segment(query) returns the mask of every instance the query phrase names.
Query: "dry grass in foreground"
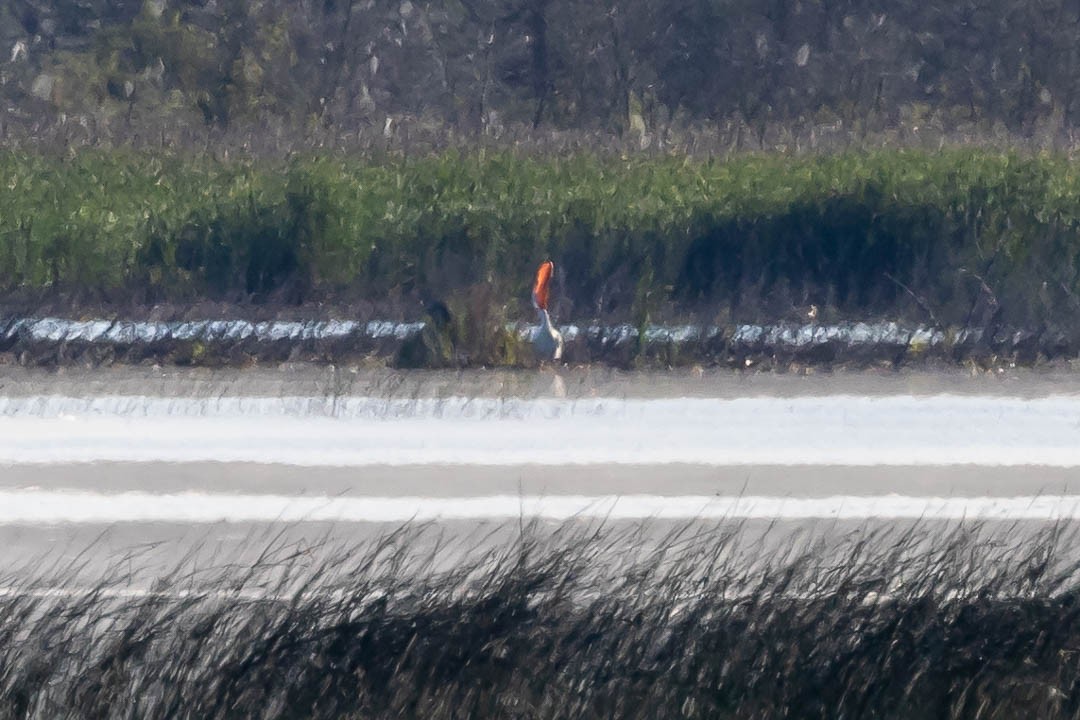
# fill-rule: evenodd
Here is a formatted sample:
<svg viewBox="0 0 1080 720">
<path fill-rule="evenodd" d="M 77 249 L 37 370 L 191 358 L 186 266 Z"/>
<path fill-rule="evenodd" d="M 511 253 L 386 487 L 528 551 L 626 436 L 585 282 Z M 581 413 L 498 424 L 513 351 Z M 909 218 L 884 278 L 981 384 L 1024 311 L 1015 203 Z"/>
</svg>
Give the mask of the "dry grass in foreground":
<svg viewBox="0 0 1080 720">
<path fill-rule="evenodd" d="M 296 548 L 272 547 L 251 567 L 175 573 L 144 594 L 122 591 L 130 577 L 118 571 L 87 591 L 53 592 L 46 582 L 19 582 L 0 598 L 0 718 L 841 718 L 1066 718 L 1080 716 L 1080 608 L 1076 566 L 1058 554 L 1075 538 L 1061 526 L 1036 533 L 965 525 L 853 535 L 840 552 L 811 541 L 763 556 L 735 551 L 740 529 L 720 529 L 704 534 L 693 524 L 673 532 L 652 550 L 635 541 L 637 532 L 567 526 L 551 534 L 525 531 L 519 543 L 438 572 L 416 543 L 430 528 L 405 528 L 350 553 L 324 552 L 316 563 Z"/>
</svg>

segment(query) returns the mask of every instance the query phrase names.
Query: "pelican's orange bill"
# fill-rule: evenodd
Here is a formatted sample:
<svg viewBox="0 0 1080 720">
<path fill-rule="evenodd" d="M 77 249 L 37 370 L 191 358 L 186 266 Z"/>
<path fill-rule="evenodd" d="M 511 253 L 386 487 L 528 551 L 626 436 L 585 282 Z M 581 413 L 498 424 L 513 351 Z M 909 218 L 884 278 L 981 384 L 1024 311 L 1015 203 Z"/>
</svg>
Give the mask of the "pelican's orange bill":
<svg viewBox="0 0 1080 720">
<path fill-rule="evenodd" d="M 546 310 L 548 306 L 549 290 L 549 286 L 554 266 L 552 261 L 547 261 L 541 264 L 537 272 L 532 292 L 535 305 L 540 309 Z"/>
</svg>

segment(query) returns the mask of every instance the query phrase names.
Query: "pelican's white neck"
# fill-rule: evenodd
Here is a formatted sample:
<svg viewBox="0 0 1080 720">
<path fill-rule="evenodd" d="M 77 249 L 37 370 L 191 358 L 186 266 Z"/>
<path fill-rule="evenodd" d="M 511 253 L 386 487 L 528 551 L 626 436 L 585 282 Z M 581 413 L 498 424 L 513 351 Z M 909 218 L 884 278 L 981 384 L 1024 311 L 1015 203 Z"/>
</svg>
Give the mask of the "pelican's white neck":
<svg viewBox="0 0 1080 720">
<path fill-rule="evenodd" d="M 537 307 L 538 319 L 540 326 L 546 330 L 551 330 L 553 326 L 552 325 L 548 311 L 545 309 Z"/>
</svg>

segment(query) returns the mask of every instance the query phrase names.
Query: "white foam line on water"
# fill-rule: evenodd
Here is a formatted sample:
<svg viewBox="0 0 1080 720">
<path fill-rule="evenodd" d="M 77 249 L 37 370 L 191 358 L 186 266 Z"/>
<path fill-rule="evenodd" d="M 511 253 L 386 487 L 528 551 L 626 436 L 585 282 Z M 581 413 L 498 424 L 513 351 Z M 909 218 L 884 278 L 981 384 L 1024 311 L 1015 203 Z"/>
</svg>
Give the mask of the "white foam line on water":
<svg viewBox="0 0 1080 720">
<path fill-rule="evenodd" d="M 161 494 L 134 492 L 109 494 L 81 491 L 26 490 L 0 490 L 0 524 L 38 524 L 150 522 L 200 523 L 231 522 L 394 522 L 448 520 L 502 520 L 522 517 L 561 521 L 576 518 L 618 520 L 674 519 L 869 519 L 873 518 L 945 520 L 1080 520 L 1080 495 L 993 497 L 936 497 L 891 495 L 869 496 L 837 496 L 817 498 L 758 496 L 552 495 L 500 495 L 452 498 L 327 496 L 309 497 L 274 495 L 187 493 Z"/>
<path fill-rule="evenodd" d="M 0 464 L 96 462 L 247 462 L 313 466 L 429 465 L 543 465 L 691 463 L 709 465 L 951 465 L 1080 467 L 1080 395 L 1034 398 L 946 395 L 869 397 L 838 395 L 806 397 L 692 398 L 641 399 L 623 398 L 554 399 L 488 398 L 161 398 L 137 396 L 0 398 Z"/>
<path fill-rule="evenodd" d="M 24 337 L 36 342 L 80 342 L 125 345 L 169 341 L 236 342 L 252 340 L 263 342 L 329 340 L 358 336 L 403 340 L 422 332 L 425 322 L 330 320 L 252 322 L 243 320 L 141 321 L 95 319 L 79 320 L 55 317 L 15 319 L 9 322 L 3 334 L 8 338 Z M 737 344 L 801 347 L 831 343 L 852 345 L 897 344 L 923 348 L 943 344 L 947 336 L 942 330 L 923 326 L 904 326 L 894 322 L 832 324 L 739 325 L 731 329 L 730 342 Z M 722 337 L 726 331 L 722 327 L 689 325 L 648 325 L 645 330 L 646 341 L 682 343 Z M 564 324 L 559 327 L 566 339 L 572 342 L 582 335 L 590 339 L 619 344 L 634 340 L 640 335 L 639 329 L 628 324 L 606 326 L 597 324 L 583 326 Z M 510 323 L 507 328 L 524 336 L 533 330 L 528 324 Z M 958 340 L 970 335 L 981 337 L 981 330 L 952 330 Z"/>
</svg>

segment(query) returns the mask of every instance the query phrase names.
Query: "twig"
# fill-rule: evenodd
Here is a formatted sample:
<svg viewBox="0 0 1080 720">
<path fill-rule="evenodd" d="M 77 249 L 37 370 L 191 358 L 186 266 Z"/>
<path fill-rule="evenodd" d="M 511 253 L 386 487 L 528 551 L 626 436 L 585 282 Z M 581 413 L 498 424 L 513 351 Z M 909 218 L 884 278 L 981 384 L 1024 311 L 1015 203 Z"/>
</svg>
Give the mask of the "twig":
<svg viewBox="0 0 1080 720">
<path fill-rule="evenodd" d="M 911 296 L 921 309 L 928 314 L 933 324 L 938 327 L 942 327 L 936 315 L 923 298 L 916 294 L 912 289 L 889 273 L 884 271 L 883 275 L 904 290 L 907 294 Z"/>
<path fill-rule="evenodd" d="M 990 306 L 995 312 L 992 314 L 996 315 L 1000 310 L 1000 304 L 994 292 L 982 275 L 962 267 L 958 269 L 961 274 L 966 274 L 970 275 L 978 281 L 983 292 L 987 295 Z M 970 326 L 971 319 L 977 306 L 977 298 L 973 302 L 969 310 L 965 323 L 965 327 Z"/>
</svg>

